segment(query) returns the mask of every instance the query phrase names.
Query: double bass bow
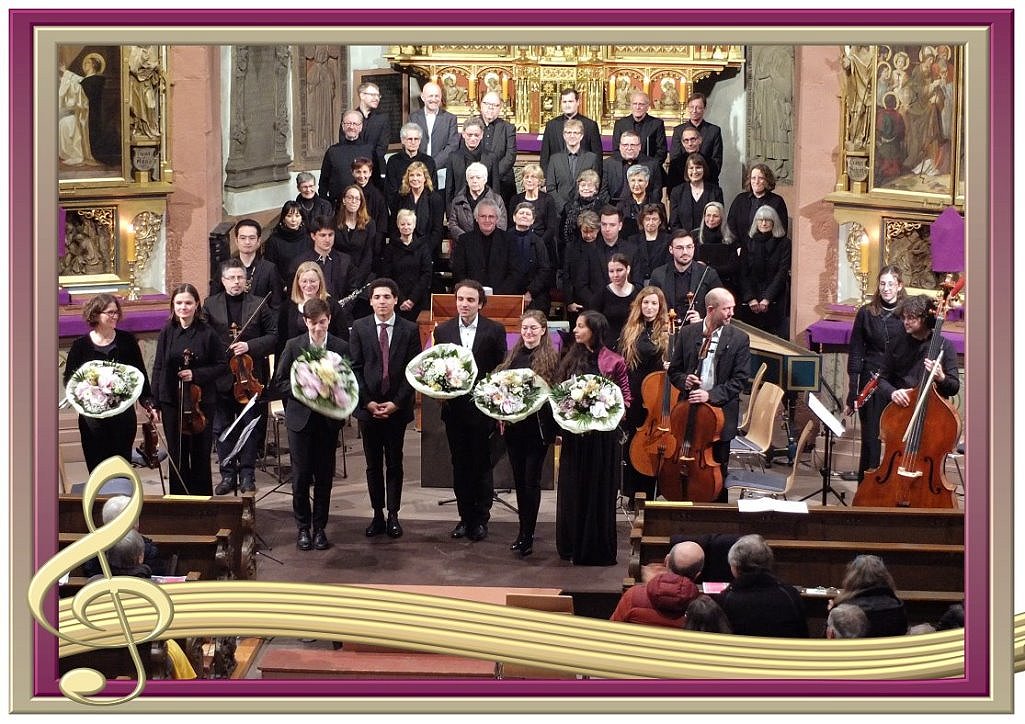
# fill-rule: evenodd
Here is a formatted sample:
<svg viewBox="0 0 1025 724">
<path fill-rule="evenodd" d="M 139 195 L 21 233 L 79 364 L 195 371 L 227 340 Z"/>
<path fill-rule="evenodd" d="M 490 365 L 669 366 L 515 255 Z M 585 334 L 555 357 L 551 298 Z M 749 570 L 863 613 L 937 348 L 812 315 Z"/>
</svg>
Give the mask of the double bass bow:
<svg viewBox="0 0 1025 724">
<path fill-rule="evenodd" d="M 670 414 L 681 393 L 670 381 L 665 369 L 649 373 L 642 382 L 641 394 L 648 417 L 638 429 L 631 442 L 629 452 L 631 463 L 640 474 L 657 478 L 664 462 L 677 455 L 679 443 L 670 430 Z M 675 349 L 676 338 L 679 327 L 676 312 L 670 309 L 668 334 L 667 357 L 671 359 Z"/>
<path fill-rule="evenodd" d="M 890 507 L 955 508 L 954 488 L 945 477 L 945 458 L 955 447 L 961 422 L 952 404 L 938 393 L 933 383 L 942 361 L 942 328 L 951 297 L 959 293 L 965 284 L 964 276 L 954 285 L 948 276 L 937 304 L 936 314 L 926 359 L 933 361 L 932 370 L 923 372 L 919 385 L 908 393 L 909 404 L 905 407 L 892 402 L 884 409 L 880 419 L 880 435 L 885 447 L 885 456 L 878 468 L 866 472 L 853 500 L 853 505 Z"/>
</svg>

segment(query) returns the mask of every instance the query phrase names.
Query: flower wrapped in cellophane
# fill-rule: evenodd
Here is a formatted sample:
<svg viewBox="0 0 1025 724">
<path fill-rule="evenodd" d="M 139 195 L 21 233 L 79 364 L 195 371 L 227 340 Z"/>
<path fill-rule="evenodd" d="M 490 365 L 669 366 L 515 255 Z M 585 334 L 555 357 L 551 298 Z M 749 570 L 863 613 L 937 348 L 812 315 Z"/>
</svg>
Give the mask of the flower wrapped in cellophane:
<svg viewBox="0 0 1025 724">
<path fill-rule="evenodd" d="M 543 407 L 550 390 L 549 385 L 539 376 L 529 369 L 508 369 L 494 372 L 481 379 L 473 389 L 472 394 L 474 403 L 481 412 L 494 419 L 511 423 L 518 422 L 535 413 Z"/>
<path fill-rule="evenodd" d="M 415 390 L 429 397 L 437 399 L 451 399 L 469 393 L 472 388 L 478 373 L 477 367 L 470 349 L 462 346 L 450 343 L 440 343 L 431 347 L 414 357 L 407 366 L 405 372 L 406 378 Z"/>
<path fill-rule="evenodd" d="M 71 406 L 81 415 L 94 418 L 106 418 L 115 416 L 129 409 L 140 396 L 143 385 L 143 373 L 133 366 L 102 360 L 94 360 L 85 363 L 73 373 L 66 386 L 66 397 Z"/>
<path fill-rule="evenodd" d="M 624 398 L 618 385 L 606 378 L 598 375 L 585 374 L 573 376 L 563 382 L 552 387 L 549 394 L 549 399 L 555 421 L 561 428 L 573 433 L 581 433 L 597 431 L 610 431 L 616 428 L 625 412 Z"/>
<path fill-rule="evenodd" d="M 306 348 L 293 363 L 290 372 L 291 393 L 296 400 L 317 412 L 331 418 L 341 420 L 348 418 L 356 409 L 359 399 L 358 382 L 347 359 L 332 351 L 320 347 Z"/>
</svg>

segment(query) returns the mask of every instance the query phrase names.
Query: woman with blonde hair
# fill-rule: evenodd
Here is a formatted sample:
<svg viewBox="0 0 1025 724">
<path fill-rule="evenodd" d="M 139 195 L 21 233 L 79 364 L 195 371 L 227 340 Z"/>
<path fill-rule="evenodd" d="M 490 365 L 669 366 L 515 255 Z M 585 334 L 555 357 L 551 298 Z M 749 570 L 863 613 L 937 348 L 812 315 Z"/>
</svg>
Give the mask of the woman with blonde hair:
<svg viewBox="0 0 1025 724">
<path fill-rule="evenodd" d="M 514 195 L 510 201 L 508 209 L 516 209 L 520 203 L 530 203 L 534 208 L 534 223 L 532 229 L 535 234 L 544 241 L 550 259 L 555 257 L 555 239 L 558 231 L 559 215 L 556 202 L 549 193 L 540 190 L 545 186 L 545 176 L 539 164 L 531 163 L 523 167 L 522 174 L 523 192 Z"/>
<path fill-rule="evenodd" d="M 307 261 L 299 264 L 292 282 L 289 298 L 282 304 L 279 314 L 277 351 L 279 356 L 288 340 L 307 331 L 303 309 L 304 303 L 310 299 L 317 298 L 325 300 L 332 311 L 329 332 L 337 336 L 347 338 L 349 333 L 336 302 L 327 291 L 326 282 L 322 269 L 316 261 Z"/>
<path fill-rule="evenodd" d="M 435 189 L 428 168 L 423 162 L 413 161 L 403 175 L 394 214 L 403 209 L 408 209 L 414 212 L 417 224 L 415 234 L 425 239 L 434 259 L 439 257 L 445 229 L 444 221 L 445 207 L 443 195 Z M 392 216 L 390 238 L 397 238 L 397 216 Z"/>
<path fill-rule="evenodd" d="M 417 219 L 416 215 L 411 209 L 400 209 L 396 215 L 397 234 L 384 248 L 379 269 L 380 275 L 394 280 L 400 291 L 400 300 L 396 307 L 396 313 L 403 318 L 415 321 L 420 312 L 429 307 L 432 269 L 431 251 L 425 238 L 416 233 Z"/>
</svg>

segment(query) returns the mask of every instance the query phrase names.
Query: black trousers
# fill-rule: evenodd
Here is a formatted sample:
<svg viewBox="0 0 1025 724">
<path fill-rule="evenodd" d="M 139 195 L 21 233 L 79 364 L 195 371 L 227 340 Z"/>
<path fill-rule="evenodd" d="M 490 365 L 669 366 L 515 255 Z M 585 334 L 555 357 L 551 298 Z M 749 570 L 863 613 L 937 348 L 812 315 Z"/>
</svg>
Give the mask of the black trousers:
<svg viewBox="0 0 1025 724">
<path fill-rule="evenodd" d="M 178 407 L 173 405 L 161 405 L 161 418 L 168 447 L 169 458 L 174 464 L 169 466 L 169 493 L 180 495 L 204 495 L 209 496 L 213 494 L 211 463 L 211 454 L 213 442 L 213 427 L 214 405 L 201 407 L 207 423 L 203 431 L 199 434 L 179 435 Z"/>
<path fill-rule="evenodd" d="M 536 441 L 522 440 L 514 436 L 507 435 L 506 440 L 507 450 L 515 486 L 519 521 L 519 536 L 533 537 L 535 530 L 541 498 L 541 475 L 549 444 Z"/>
<path fill-rule="evenodd" d="M 288 439 L 293 471 L 292 487 L 293 495 L 293 511 L 297 528 L 312 528 L 317 531 L 326 528 L 329 514 L 330 496 L 335 469 L 339 425 L 314 412 L 301 432 L 288 429 Z M 313 491 L 312 516 L 311 514 L 310 491 L 312 485 Z"/>
<path fill-rule="evenodd" d="M 216 442 L 217 454 L 221 475 L 234 477 L 241 474 L 242 479 L 255 477 L 255 465 L 259 451 L 265 438 L 268 418 L 268 404 L 258 401 L 254 410 L 247 415 L 247 421 L 252 419 L 253 414 L 259 415 L 257 424 L 252 433 L 237 455 L 227 465 L 223 462 L 234 446 L 231 440 Z M 218 397 L 218 403 L 213 434 L 216 441 L 224 430 L 228 428 L 242 412 L 245 406 L 231 397 Z M 245 420 L 238 424 L 244 426 Z"/>
<path fill-rule="evenodd" d="M 79 415 L 78 424 L 83 451 L 87 468 L 90 472 L 103 461 L 112 456 L 122 456 L 131 464 L 133 445 L 137 430 L 137 419 L 134 406 L 118 415 L 109 418 L 99 419 Z"/>
<path fill-rule="evenodd" d="M 880 437 L 880 417 L 888 402 L 883 395 L 876 393 L 871 396 L 858 411 L 861 427 L 861 443 L 858 472 L 858 484 L 862 480 L 867 470 L 877 468 L 880 464 L 882 448 Z"/>
<path fill-rule="evenodd" d="M 401 506 L 401 495 L 403 480 L 403 448 L 406 423 L 391 418 L 386 420 L 360 421 L 359 426 L 366 462 L 367 485 L 372 508 L 376 513 L 387 508 L 388 512 L 397 514 Z"/>
<path fill-rule="evenodd" d="M 460 519 L 468 526 L 487 524 L 490 519 L 490 511 L 493 501 L 493 477 L 491 465 L 490 436 L 495 424 L 483 415 L 451 412 L 445 419 L 446 433 L 450 450 L 453 475 L 453 487 Z"/>
</svg>

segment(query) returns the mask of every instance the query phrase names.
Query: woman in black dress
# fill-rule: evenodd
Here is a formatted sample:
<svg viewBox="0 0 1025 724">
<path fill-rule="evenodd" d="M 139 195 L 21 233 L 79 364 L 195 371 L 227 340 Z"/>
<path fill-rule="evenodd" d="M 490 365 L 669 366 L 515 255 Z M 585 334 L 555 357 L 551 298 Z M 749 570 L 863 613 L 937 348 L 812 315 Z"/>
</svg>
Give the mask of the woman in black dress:
<svg viewBox="0 0 1025 724">
<path fill-rule="evenodd" d="M 551 195 L 540 190 L 545 184 L 545 176 L 539 164 L 528 164 L 523 167 L 522 174 L 522 180 L 524 191 L 513 196 L 510 201 L 507 210 L 511 215 L 521 202 L 529 202 L 534 208 L 534 219 L 532 230 L 545 244 L 549 259 L 553 259 L 556 253 L 556 244 L 555 240 L 558 233 L 559 221 L 559 215 L 556 202 Z M 514 224 L 510 223 L 510 230 Z"/>
<path fill-rule="evenodd" d="M 286 296 L 292 285 L 293 279 L 290 275 L 297 257 L 312 247 L 310 236 L 302 215 L 302 210 L 298 202 L 291 200 L 283 204 L 278 222 L 264 245 L 264 258 L 275 265 L 283 286 L 283 292 Z"/>
<path fill-rule="evenodd" d="M 611 256 L 607 265 L 609 282 L 592 298 L 589 308 L 604 315 L 608 323 L 609 329 L 606 339 L 613 349 L 618 348 L 621 331 L 629 316 L 631 303 L 637 295 L 638 287 L 629 281 L 631 269 L 628 259 L 624 254 L 616 252 Z"/>
<path fill-rule="evenodd" d="M 859 308 L 854 321 L 849 347 L 847 371 L 850 378 L 846 404 L 848 416 L 853 412 L 854 402 L 873 374 L 880 372 L 887 354 L 906 334 L 901 318 L 896 312 L 899 303 L 906 297 L 900 268 L 894 265 L 887 265 L 880 270 L 877 289 L 870 302 Z M 873 394 L 858 410 L 861 427 L 861 445 L 858 472 L 858 483 L 863 479 L 865 471 L 879 466 L 881 457 L 881 442 L 879 438 L 879 419 L 889 400 L 880 394 Z"/>
<path fill-rule="evenodd" d="M 776 212 L 781 221 L 781 227 L 785 235 L 788 227 L 788 211 L 784 199 L 774 192 L 776 181 L 774 174 L 767 165 L 759 163 L 752 166 L 745 184 L 745 190 L 736 196 L 730 206 L 727 224 L 733 236 L 743 244 L 746 240 L 754 221 L 754 215 L 758 208 L 765 205 L 771 206 Z"/>
<path fill-rule="evenodd" d="M 714 268 L 718 273 L 723 286 L 732 292 L 735 298 L 739 298 L 739 288 L 738 284 L 740 245 L 725 222 L 726 216 L 725 208 L 721 202 L 710 202 L 705 205 L 701 224 L 690 232 L 696 246 L 696 258 Z"/>
<path fill-rule="evenodd" d="M 640 221 L 640 231 L 629 239 L 644 250 L 644 256 L 647 260 L 648 274 L 658 267 L 671 262 L 672 258 L 669 249 L 671 238 L 666 229 L 665 213 L 664 206 L 660 203 L 646 204 L 641 210 Z"/>
<path fill-rule="evenodd" d="M 416 214 L 408 209 L 400 209 L 396 217 L 397 235 L 385 246 L 378 276 L 389 278 L 395 281 L 399 289 L 399 301 L 395 312 L 400 316 L 414 322 L 421 311 L 428 308 L 430 303 L 430 290 L 433 266 L 430 249 L 427 241 L 416 233 L 417 219 Z"/>
<path fill-rule="evenodd" d="M 154 419 L 153 396 L 140 349 L 136 338 L 128 332 L 116 328 L 124 313 L 120 298 L 107 293 L 101 293 L 88 301 L 83 307 L 83 317 L 91 328 L 90 332 L 74 340 L 67 355 L 63 378 L 65 386 L 76 371 L 86 362 L 100 360 L 115 362 L 136 368 L 143 375 L 143 387 L 138 403 L 146 409 L 150 419 Z M 107 457 L 118 455 L 131 463 L 133 446 L 137 431 L 137 419 L 134 405 L 116 416 L 101 419 L 78 415 L 78 425 L 87 468 L 90 472 Z"/>
<path fill-rule="evenodd" d="M 705 207 L 712 201 L 723 203 L 723 192 L 719 186 L 707 179 L 710 174 L 707 162 L 700 153 L 692 153 L 686 159 L 686 182 L 676 187 L 670 196 L 670 228 L 688 230 L 698 227 L 701 223 Z"/>
<path fill-rule="evenodd" d="M 627 239 L 637 234 L 641 228 L 641 218 L 643 210 L 646 206 L 655 203 L 661 204 L 661 198 L 655 199 L 651 188 L 651 172 L 649 168 L 641 164 L 634 164 L 626 170 L 628 194 L 624 194 L 617 206 L 622 216 L 623 224 L 620 234 L 622 238 Z"/>
<path fill-rule="evenodd" d="M 397 212 L 402 209 L 408 209 L 414 212 L 416 220 L 415 235 L 425 240 L 432 254 L 432 259 L 439 259 L 445 230 L 444 220 L 445 208 L 443 193 L 435 190 L 427 167 L 423 162 L 413 161 L 406 170 L 402 179 L 391 225 L 390 236 L 397 236 Z"/>
<path fill-rule="evenodd" d="M 200 295 L 193 285 L 184 282 L 171 291 L 171 315 L 158 335 L 152 380 L 153 395 L 158 406 L 157 419 L 162 421 L 172 465 L 169 477 L 170 494 L 212 495 L 211 451 L 213 440 L 213 423 L 217 399 L 215 380 L 228 372 L 226 345 L 206 319 L 200 307 Z M 191 405 L 197 421 L 199 411 L 207 420 L 202 430 L 188 434 L 181 427 L 182 412 Z M 184 386 L 200 389 L 201 398 L 197 411 L 191 400 L 183 400 L 180 394 Z M 191 354 L 191 362 L 187 366 L 184 359 L 186 350 Z"/>
<path fill-rule="evenodd" d="M 354 268 L 350 276 L 350 281 L 354 289 L 360 289 L 375 278 L 372 268 L 381 251 L 378 245 L 379 236 L 375 221 L 370 217 L 367 203 L 361 188 L 354 183 L 344 190 L 335 220 L 336 229 L 334 245 L 334 249 L 349 255 L 352 260 Z M 365 290 L 352 303 L 351 312 L 354 319 L 370 314 L 369 295 Z"/>
<path fill-rule="evenodd" d="M 559 556 L 578 565 L 615 565 L 617 556 L 616 503 L 620 480 L 621 460 L 620 431 L 618 427 L 612 431 L 575 433 L 562 431 L 562 448 L 560 459 L 556 519 L 556 541 Z M 573 332 L 574 341 L 563 358 L 556 374 L 556 381 L 562 382 L 575 375 L 596 374 L 608 378 L 621 388 L 625 405 L 630 406 L 631 396 L 625 360 L 607 347 L 608 322 L 600 313 L 588 310 L 578 316 Z"/>
<path fill-rule="evenodd" d="M 641 289 L 634 299 L 620 338 L 620 348 L 627 365 L 632 401 L 624 419 L 624 425 L 629 437 L 623 448 L 629 450 L 631 441 L 637 430 L 646 421 L 647 413 L 641 393 L 642 382 L 651 373 L 666 370 L 668 366 L 668 339 L 671 332 L 666 298 L 660 287 L 648 286 Z M 634 468 L 632 462 L 624 470 L 623 493 L 629 500 L 628 506 L 632 508 L 636 492 L 644 492 L 648 501 L 654 500 L 655 478 L 643 475 Z"/>
<path fill-rule="evenodd" d="M 740 296 L 737 300 L 737 316 L 744 322 L 785 339 L 789 335 L 784 328 L 788 307 L 789 280 L 791 267 L 791 240 L 786 237 L 780 218 L 771 206 L 761 206 L 756 212 L 747 243 L 742 249 L 740 260 Z"/>
<path fill-rule="evenodd" d="M 548 448 L 557 434 L 550 407 L 546 403 L 540 411 L 519 422 L 500 424 L 506 443 L 515 486 L 519 521 L 518 536 L 509 548 L 524 557 L 531 554 L 541 496 L 541 474 Z M 549 337 L 547 317 L 538 310 L 529 310 L 521 316 L 520 338 L 496 370 L 515 369 L 530 369 L 550 385 L 554 382 L 559 357 Z"/>
</svg>

